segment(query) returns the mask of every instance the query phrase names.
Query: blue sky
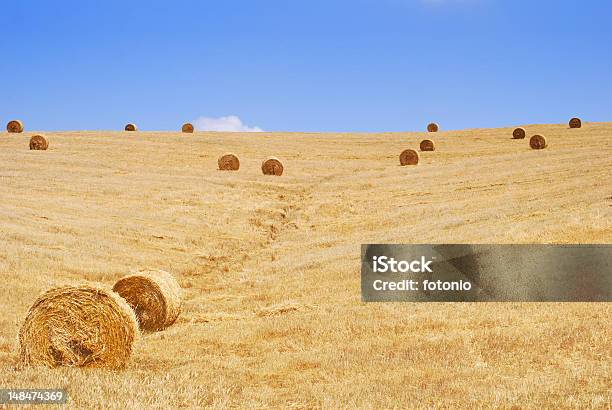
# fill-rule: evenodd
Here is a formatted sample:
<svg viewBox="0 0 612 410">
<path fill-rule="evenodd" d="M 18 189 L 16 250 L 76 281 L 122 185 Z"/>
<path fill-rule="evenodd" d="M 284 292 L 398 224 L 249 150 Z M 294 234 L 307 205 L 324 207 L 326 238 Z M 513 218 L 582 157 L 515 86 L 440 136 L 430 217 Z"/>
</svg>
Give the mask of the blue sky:
<svg viewBox="0 0 612 410">
<path fill-rule="evenodd" d="M 88 1 L 48 1 L 6 0 L 2 2 L 3 19 L 0 25 L 1 77 L 0 120 L 23 118 L 29 130 L 121 129 L 126 122 L 135 122 L 144 130 L 176 130 L 183 122 L 198 120 L 200 126 L 277 131 L 396 131 L 423 130 L 428 121 L 438 121 L 444 129 L 506 126 L 528 123 L 560 123 L 577 114 L 587 121 L 612 121 L 612 5 L 609 1 L 441 0 L 360 0 Z"/>
</svg>

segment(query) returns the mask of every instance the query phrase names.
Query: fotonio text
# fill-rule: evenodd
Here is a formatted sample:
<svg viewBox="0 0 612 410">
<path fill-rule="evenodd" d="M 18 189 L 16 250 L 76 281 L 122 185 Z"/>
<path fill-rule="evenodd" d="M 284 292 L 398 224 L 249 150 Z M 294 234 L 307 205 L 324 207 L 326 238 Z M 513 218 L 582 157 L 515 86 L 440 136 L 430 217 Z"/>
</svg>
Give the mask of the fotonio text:
<svg viewBox="0 0 612 410">
<path fill-rule="evenodd" d="M 450 282 L 438 280 L 436 281 L 423 280 L 421 288 L 418 281 L 411 280 L 391 281 L 385 281 L 378 279 L 373 281 L 372 286 L 373 289 L 379 291 L 416 291 L 421 290 L 434 291 L 468 291 L 472 289 L 472 285 L 471 282 L 462 280 Z"/>
<path fill-rule="evenodd" d="M 405 273 L 409 272 L 418 273 L 434 273 L 429 266 L 434 261 L 428 260 L 423 256 L 418 260 L 407 261 L 403 260 L 398 261 L 393 258 L 390 258 L 386 256 L 373 256 L 373 272 L 378 273 L 385 273 L 389 272 L 396 273 Z"/>
</svg>

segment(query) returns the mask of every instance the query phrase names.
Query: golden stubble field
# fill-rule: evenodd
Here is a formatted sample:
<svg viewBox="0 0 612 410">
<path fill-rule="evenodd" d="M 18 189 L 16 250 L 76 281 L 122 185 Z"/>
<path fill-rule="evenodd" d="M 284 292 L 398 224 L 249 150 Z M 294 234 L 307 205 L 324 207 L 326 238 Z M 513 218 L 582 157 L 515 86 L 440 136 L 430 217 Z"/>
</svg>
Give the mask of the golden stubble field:
<svg viewBox="0 0 612 410">
<path fill-rule="evenodd" d="M 0 387 L 67 387 L 73 407 L 217 407 L 350 407 L 371 408 L 442 407 L 611 407 L 612 304 L 607 303 L 365 304 L 360 301 L 360 243 L 609 243 L 612 239 L 612 123 L 588 123 L 580 130 L 571 130 L 565 125 L 527 125 L 528 136 L 538 132 L 548 137 L 548 149 L 531 151 L 527 140 L 510 140 L 512 128 L 452 131 L 433 134 L 437 151 L 422 153 L 419 166 L 399 167 L 398 155 L 404 148 L 416 148 L 426 133 L 332 134 L 277 133 L 253 134 L 150 132 L 49 132 L 49 151 L 28 151 L 30 133 L 0 135 L 0 312 Z M 19 326 L 37 295 L 51 286 L 91 281 L 110 286 L 125 273 L 142 268 L 157 268 L 174 272 L 185 291 L 184 309 L 176 324 L 165 331 L 141 336 L 126 371 L 66 369 L 29 369 L 17 372 Z M 262 176 L 259 164 L 267 155 L 277 155 L 286 165 L 283 177 Z M 240 172 L 217 172 L 217 157 L 227 151 L 235 152 L 241 159 Z"/>
</svg>

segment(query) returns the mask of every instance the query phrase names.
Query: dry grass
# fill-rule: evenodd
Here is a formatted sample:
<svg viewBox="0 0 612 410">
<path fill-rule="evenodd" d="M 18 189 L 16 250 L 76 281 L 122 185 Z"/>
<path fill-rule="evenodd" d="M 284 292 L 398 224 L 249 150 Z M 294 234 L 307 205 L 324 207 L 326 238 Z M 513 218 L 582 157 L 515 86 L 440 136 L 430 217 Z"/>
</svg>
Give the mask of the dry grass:
<svg viewBox="0 0 612 410">
<path fill-rule="evenodd" d="M 122 132 L 77 132 L 49 133 L 54 147 L 43 156 L 24 149 L 24 136 L 6 134 L 0 141 L 0 270 L 5 278 L 0 296 L 0 372 L 3 387 L 66 386 L 78 407 L 164 407 L 354 407 L 377 408 L 418 407 L 604 407 L 611 402 L 612 305 L 581 303 L 447 303 L 365 304 L 360 301 L 360 243 L 609 243 L 612 239 L 612 123 L 595 123 L 572 131 L 564 124 L 527 126 L 530 131 L 545 134 L 551 145 L 540 153 L 508 137 L 514 128 L 438 132 L 436 155 L 423 156 L 418 167 L 400 169 L 397 156 L 410 140 L 417 144 L 422 133 L 347 134 L 244 134 L 198 133 L 186 140 L 183 133 L 141 133 L 127 140 Z M 162 332 L 146 334 L 137 342 L 128 368 L 121 372 L 73 369 L 13 371 L 20 355 L 16 334 L 29 307 L 40 292 L 57 284 L 87 279 L 111 285 L 126 271 L 150 266 L 174 272 L 184 291 L 184 308 L 176 323 Z M 282 179 L 262 176 L 260 161 L 273 151 L 287 165 Z M 241 172 L 217 172 L 218 153 L 226 150 L 241 153 Z"/>
<path fill-rule="evenodd" d="M 88 285 L 58 287 L 48 290 L 37 299 L 29 310 L 19 334 L 20 346 L 20 362 L 18 367 L 37 366 L 56 367 L 61 366 L 124 369 L 131 355 L 134 340 L 138 334 L 135 316 L 130 307 L 112 291 Z"/>
<path fill-rule="evenodd" d="M 176 321 L 181 311 L 182 299 L 182 292 L 180 286 L 174 277 L 169 272 L 158 270 L 148 270 L 129 275 L 118 280 L 113 287 L 114 291 L 124 298 L 135 313 L 141 330 L 148 331 L 157 331 L 165 329 Z"/>
</svg>

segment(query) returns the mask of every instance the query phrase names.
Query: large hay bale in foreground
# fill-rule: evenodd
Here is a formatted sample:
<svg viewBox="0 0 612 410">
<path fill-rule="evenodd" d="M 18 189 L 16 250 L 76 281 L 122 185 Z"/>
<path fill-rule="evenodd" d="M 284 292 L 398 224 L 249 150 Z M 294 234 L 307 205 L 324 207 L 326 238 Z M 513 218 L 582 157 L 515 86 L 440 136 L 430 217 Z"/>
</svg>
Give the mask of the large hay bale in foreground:
<svg viewBox="0 0 612 410">
<path fill-rule="evenodd" d="M 186 123 L 182 125 L 182 129 L 181 129 L 183 133 L 193 133 L 194 131 L 194 125 L 190 123 Z"/>
<path fill-rule="evenodd" d="M 430 123 L 429 125 L 428 123 L 427 130 L 429 132 L 438 132 L 439 130 L 439 125 L 436 123 Z"/>
<path fill-rule="evenodd" d="M 419 161 L 419 157 L 418 153 L 414 150 L 410 149 L 405 149 L 407 150 L 402 151 L 399 158 L 400 160 L 400 165 L 404 166 L 407 165 L 417 165 Z"/>
<path fill-rule="evenodd" d="M 134 311 L 141 330 L 148 331 L 155 331 L 162 330 L 171 325 L 176 321 L 181 311 L 182 303 L 182 292 L 180 286 L 176 280 L 170 273 L 159 270 L 148 270 L 125 276 L 115 283 L 113 290 L 126 300 Z"/>
<path fill-rule="evenodd" d="M 571 118 L 569 122 L 569 127 L 572 128 L 580 128 L 582 127 L 582 123 L 580 118 L 574 117 L 575 118 Z"/>
<path fill-rule="evenodd" d="M 424 139 L 426 140 L 421 141 L 420 146 L 420 150 L 423 151 L 433 151 L 435 150 L 435 146 L 433 141 L 429 139 Z"/>
<path fill-rule="evenodd" d="M 513 139 L 522 139 L 526 138 L 526 131 L 525 129 L 521 127 L 517 127 L 513 132 Z"/>
<path fill-rule="evenodd" d="M 547 142 L 545 137 L 541 135 L 533 135 L 530 139 L 530 147 L 537 150 L 539 149 L 543 149 L 547 147 Z"/>
<path fill-rule="evenodd" d="M 234 171 L 238 170 L 240 166 L 240 162 L 238 157 L 232 153 L 227 153 L 223 155 L 218 159 L 218 166 L 219 170 Z"/>
<path fill-rule="evenodd" d="M 106 368 L 111 369 L 123 369 L 131 356 L 133 343 L 139 334 L 135 315 L 125 301 L 113 292 L 90 285 L 66 286 L 51 289 L 39 296 L 30 309 L 19 332 L 20 352 L 20 366 L 37 366 L 56 367 L 61 366 Z"/>
<path fill-rule="evenodd" d="M 30 138 L 29 146 L 30 150 L 47 150 L 49 145 L 48 140 L 42 135 L 35 135 Z"/>
<path fill-rule="evenodd" d="M 6 128 L 8 133 L 22 133 L 24 130 L 24 126 L 21 120 L 12 120 L 7 123 L 7 124 Z"/>
<path fill-rule="evenodd" d="M 267 157 L 262 163 L 262 171 L 264 175 L 269 175 L 282 176 L 284 169 L 283 165 L 279 159 L 275 157 Z"/>
<path fill-rule="evenodd" d="M 125 127 L 125 131 L 137 131 L 137 127 L 136 125 L 132 123 L 128 123 Z"/>
</svg>

